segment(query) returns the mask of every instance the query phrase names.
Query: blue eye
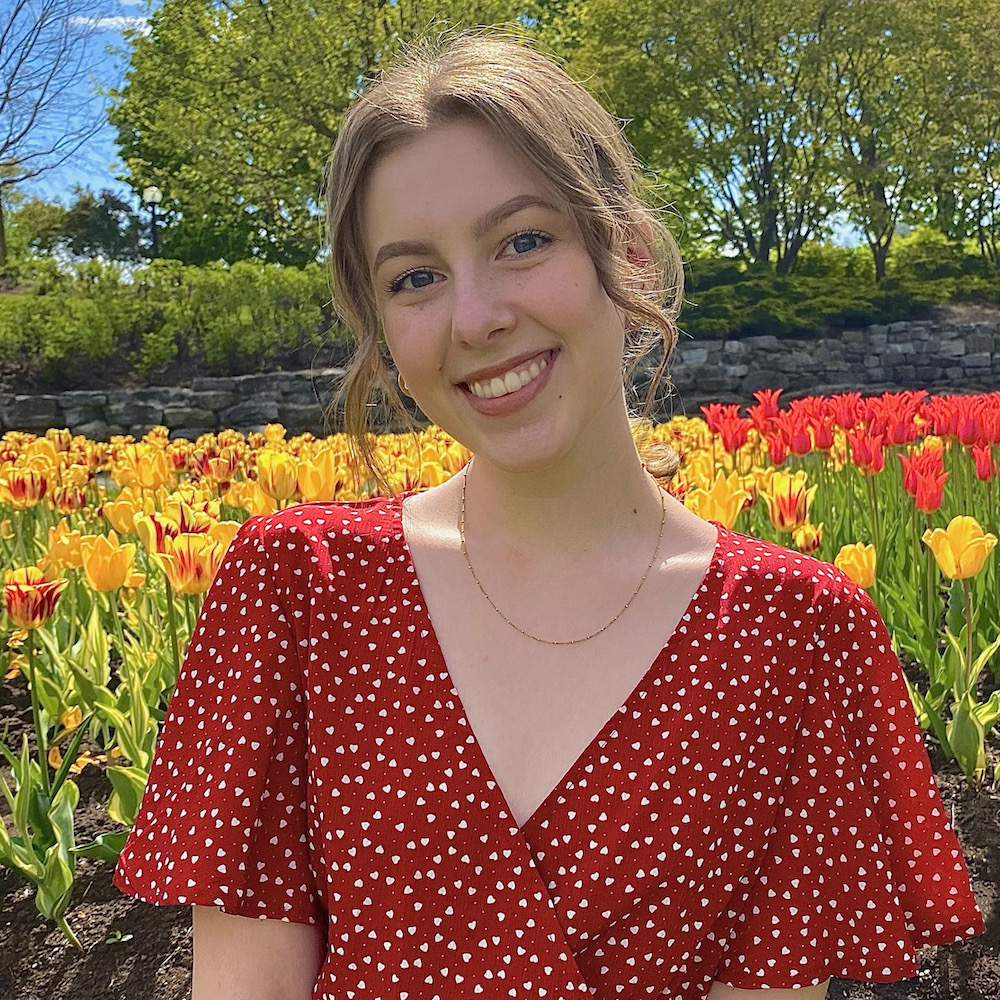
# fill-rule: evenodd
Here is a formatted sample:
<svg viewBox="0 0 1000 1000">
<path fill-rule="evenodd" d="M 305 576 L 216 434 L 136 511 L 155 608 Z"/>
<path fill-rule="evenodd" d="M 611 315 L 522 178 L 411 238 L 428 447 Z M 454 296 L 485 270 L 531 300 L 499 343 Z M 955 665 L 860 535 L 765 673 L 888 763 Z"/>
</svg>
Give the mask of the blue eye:
<svg viewBox="0 0 1000 1000">
<path fill-rule="evenodd" d="M 539 249 L 543 245 L 551 240 L 542 233 L 534 231 L 530 231 L 516 234 L 507 244 L 515 250 L 515 255 L 524 255 Z"/>
<path fill-rule="evenodd" d="M 411 279 L 411 286 L 413 290 L 423 289 L 433 283 L 433 273 L 427 270 L 421 269 L 416 269 L 405 273 L 394 279 L 389 283 L 388 291 L 392 293 L 398 292 L 404 289 L 404 284 L 407 279 Z"/>
</svg>

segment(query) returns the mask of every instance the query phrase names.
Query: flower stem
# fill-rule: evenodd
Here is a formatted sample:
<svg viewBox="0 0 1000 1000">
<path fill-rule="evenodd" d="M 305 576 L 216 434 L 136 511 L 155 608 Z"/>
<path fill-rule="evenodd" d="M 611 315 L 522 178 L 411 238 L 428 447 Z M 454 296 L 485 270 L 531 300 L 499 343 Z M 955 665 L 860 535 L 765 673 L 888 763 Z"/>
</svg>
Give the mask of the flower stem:
<svg viewBox="0 0 1000 1000">
<path fill-rule="evenodd" d="M 121 666 L 123 669 L 125 662 L 125 653 L 126 649 L 123 628 L 121 618 L 119 612 L 119 599 L 120 591 L 117 590 L 108 594 L 115 635 L 118 646 L 119 655 L 121 659 Z"/>
<path fill-rule="evenodd" d="M 29 630 L 26 645 L 32 712 L 36 738 L 36 747 L 38 752 L 44 792 L 47 798 L 51 793 L 51 787 L 48 772 L 48 749 L 46 737 L 41 724 L 37 677 L 34 657 L 33 630 Z"/>
<path fill-rule="evenodd" d="M 171 639 L 171 652 L 174 669 L 173 680 L 175 684 L 180 672 L 180 667 L 177 628 L 175 616 L 175 600 L 172 586 L 168 577 L 164 573 L 166 585 L 167 606 L 168 620 Z"/>
<path fill-rule="evenodd" d="M 966 666 L 966 685 L 968 690 L 972 689 L 976 682 L 976 678 L 972 676 L 973 658 L 973 629 L 971 607 L 971 597 L 968 579 L 962 578 L 961 582 L 964 600 L 964 608 L 966 624 L 966 650 L 965 654 Z"/>
</svg>

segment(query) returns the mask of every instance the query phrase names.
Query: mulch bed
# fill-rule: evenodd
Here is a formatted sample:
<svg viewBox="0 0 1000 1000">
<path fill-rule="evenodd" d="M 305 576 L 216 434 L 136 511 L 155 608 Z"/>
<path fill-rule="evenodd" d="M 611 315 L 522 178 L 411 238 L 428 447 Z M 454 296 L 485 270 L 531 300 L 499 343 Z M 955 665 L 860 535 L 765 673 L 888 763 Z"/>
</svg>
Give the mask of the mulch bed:
<svg viewBox="0 0 1000 1000">
<path fill-rule="evenodd" d="M 154 907 L 121 895 L 111 882 L 112 866 L 82 858 L 77 864 L 75 886 L 67 917 L 84 950 L 74 950 L 57 929 L 36 911 L 31 887 L 10 871 L 0 866 L 0 998 L 11 1000 L 186 1000 L 191 996 L 192 945 L 191 912 L 188 907 Z M 1000 1000 L 1000 787 L 988 784 L 977 792 L 970 791 L 956 766 L 931 754 L 945 803 L 952 814 L 973 879 L 974 892 L 987 920 L 987 934 L 953 946 L 923 950 L 919 976 L 904 983 L 869 985 L 837 980 L 830 989 L 829 1000 Z M 76 778 L 81 794 L 76 816 L 77 842 L 86 842 L 113 827 L 104 810 L 112 787 L 102 766 L 89 766 Z M 0 735 L 9 719 L 8 746 L 19 749 L 25 731 L 33 744 L 29 695 L 24 677 L 3 682 L 0 703 Z M 98 754 L 102 749 L 85 738 L 82 748 Z M 1000 741 L 993 739 L 994 758 L 1000 750 Z M 1 768 L 10 784 L 9 767 Z"/>
</svg>

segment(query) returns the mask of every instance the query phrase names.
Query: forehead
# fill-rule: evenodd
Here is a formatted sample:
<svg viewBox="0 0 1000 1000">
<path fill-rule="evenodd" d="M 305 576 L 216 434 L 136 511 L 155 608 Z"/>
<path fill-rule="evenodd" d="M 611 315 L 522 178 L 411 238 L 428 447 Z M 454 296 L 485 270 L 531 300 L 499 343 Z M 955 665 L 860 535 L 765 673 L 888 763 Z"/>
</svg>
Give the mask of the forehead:
<svg viewBox="0 0 1000 1000">
<path fill-rule="evenodd" d="M 372 168 L 360 201 L 362 229 L 369 261 L 375 247 L 387 240 L 423 238 L 468 225 L 470 220 L 497 204 L 517 195 L 537 195 L 555 204 L 560 202 L 538 168 L 487 127 L 476 122 L 463 120 L 438 126 L 413 138 L 381 157 Z"/>
</svg>

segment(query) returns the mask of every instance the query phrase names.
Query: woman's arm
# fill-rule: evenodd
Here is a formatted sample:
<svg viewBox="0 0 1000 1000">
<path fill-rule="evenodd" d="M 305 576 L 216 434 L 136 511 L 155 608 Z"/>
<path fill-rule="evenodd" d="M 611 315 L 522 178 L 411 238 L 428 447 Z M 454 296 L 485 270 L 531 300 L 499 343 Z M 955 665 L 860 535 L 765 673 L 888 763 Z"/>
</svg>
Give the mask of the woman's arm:
<svg viewBox="0 0 1000 1000">
<path fill-rule="evenodd" d="M 324 930 L 319 926 L 272 919 L 260 919 L 226 914 L 216 906 L 192 906 L 194 951 L 192 1000 L 310 1000 L 324 957 L 326 944 Z"/>
<path fill-rule="evenodd" d="M 707 1000 L 826 1000 L 830 980 L 823 984 L 795 989 L 773 989 L 749 990 L 734 988 L 715 981 Z"/>
</svg>

